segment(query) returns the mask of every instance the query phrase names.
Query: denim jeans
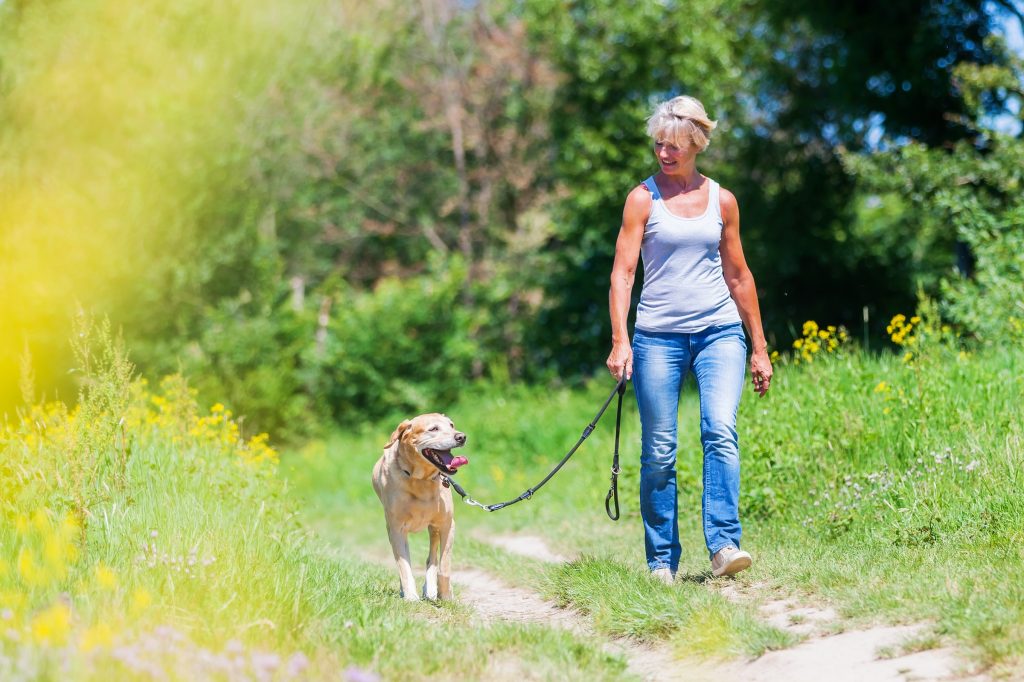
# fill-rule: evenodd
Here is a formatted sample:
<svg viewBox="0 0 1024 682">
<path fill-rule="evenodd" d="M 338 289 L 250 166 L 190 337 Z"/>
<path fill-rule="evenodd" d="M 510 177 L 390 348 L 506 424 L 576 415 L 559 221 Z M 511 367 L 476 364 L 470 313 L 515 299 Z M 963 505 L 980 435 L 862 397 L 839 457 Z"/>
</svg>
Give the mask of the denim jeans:
<svg viewBox="0 0 1024 682">
<path fill-rule="evenodd" d="M 702 520 L 706 546 L 711 556 L 728 544 L 740 548 L 741 527 L 738 515 L 740 468 L 736 416 L 744 382 L 746 361 L 746 343 L 741 323 L 711 327 L 698 333 L 670 333 L 635 331 L 633 339 L 633 381 L 641 422 L 641 459 L 640 492 L 647 561 L 651 569 L 667 567 L 676 572 L 681 552 L 678 530 L 676 476 L 678 408 L 682 382 L 690 371 L 695 375 L 700 399 L 700 423 L 703 452 L 703 483 Z"/>
</svg>

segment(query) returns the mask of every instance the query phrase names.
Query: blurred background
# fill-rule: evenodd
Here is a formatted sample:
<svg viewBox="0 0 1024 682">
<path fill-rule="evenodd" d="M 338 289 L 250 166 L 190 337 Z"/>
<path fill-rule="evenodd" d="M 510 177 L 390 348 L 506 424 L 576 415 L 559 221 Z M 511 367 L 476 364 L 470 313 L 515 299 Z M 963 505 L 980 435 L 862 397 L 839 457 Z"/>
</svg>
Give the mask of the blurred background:
<svg viewBox="0 0 1024 682">
<path fill-rule="evenodd" d="M 1024 240 L 1021 29 L 1023 3 L 938 0 L 846 2 L 711 0 L 644 2 L 529 0 L 302 1 L 0 0 L 0 414 L 26 400 L 75 399 L 70 340 L 77 312 L 110 318 L 146 377 L 182 371 L 207 402 L 224 401 L 245 418 L 245 429 L 298 438 L 320 428 L 451 400 L 467 382 L 573 382 L 601 371 L 609 348 L 608 279 L 624 196 L 656 168 L 643 125 L 654 103 L 680 93 L 700 98 L 720 127 L 698 167 L 734 191 L 740 201 L 743 238 L 772 348 L 787 349 L 806 319 L 846 326 L 854 338 L 878 338 L 891 317 L 927 297 L 971 344 L 1024 341 Z"/>
</svg>

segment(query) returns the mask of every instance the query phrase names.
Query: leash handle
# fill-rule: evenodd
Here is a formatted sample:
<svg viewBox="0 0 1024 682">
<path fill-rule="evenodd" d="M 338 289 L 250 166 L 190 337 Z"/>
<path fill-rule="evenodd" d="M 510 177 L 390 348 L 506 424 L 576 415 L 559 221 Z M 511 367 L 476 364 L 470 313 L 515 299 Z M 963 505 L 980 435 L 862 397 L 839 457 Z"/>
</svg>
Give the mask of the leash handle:
<svg viewBox="0 0 1024 682">
<path fill-rule="evenodd" d="M 610 487 L 605 500 L 606 513 L 612 521 L 617 521 L 620 516 L 620 512 L 617 483 L 617 478 L 621 470 L 619 464 L 619 450 L 622 404 L 626 386 L 625 374 L 623 374 L 617 386 L 618 399 L 614 445 Z M 614 501 L 614 514 L 611 506 Z"/>
</svg>

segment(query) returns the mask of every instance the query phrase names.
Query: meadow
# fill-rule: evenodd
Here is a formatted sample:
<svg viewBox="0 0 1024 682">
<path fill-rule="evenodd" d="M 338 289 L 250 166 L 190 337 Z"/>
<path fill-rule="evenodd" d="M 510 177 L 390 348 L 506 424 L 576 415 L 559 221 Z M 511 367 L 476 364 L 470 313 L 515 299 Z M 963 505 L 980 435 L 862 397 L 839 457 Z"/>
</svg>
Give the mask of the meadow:
<svg viewBox="0 0 1024 682">
<path fill-rule="evenodd" d="M 465 602 L 405 604 L 399 599 L 380 508 L 369 484 L 369 470 L 401 414 L 276 452 L 265 433 L 244 437 L 238 421 L 224 405 L 200 406 L 183 377 L 168 377 L 155 388 L 136 378 L 124 350 L 102 325 L 85 326 L 78 349 L 83 388 L 76 408 L 54 403 L 25 408 L 2 432 L 0 556 L 0 676 L 4 679 L 338 679 L 449 679 L 454 665 L 465 680 L 501 677 L 620 679 L 626 664 L 601 646 L 603 637 L 623 636 L 668 646 L 679 659 L 747 659 L 798 640 L 758 618 L 754 605 L 727 600 L 712 586 L 700 531 L 698 409 L 692 384 L 682 396 L 679 474 L 684 579 L 666 587 L 646 577 L 636 499 L 638 424 L 630 393 L 623 416 L 622 520 L 613 524 L 604 513 L 615 414 L 609 414 L 562 472 L 532 499 L 495 513 L 458 505 L 455 567 L 482 569 L 584 614 L 596 636 L 575 634 L 540 623 L 476 622 Z M 850 627 L 880 623 L 926 623 L 926 632 L 906 647 L 956 646 L 974 669 L 1010 679 L 1024 671 L 1024 588 L 1020 580 L 1024 503 L 1020 491 L 1024 453 L 1024 351 L 1012 348 L 967 352 L 942 327 L 904 318 L 891 327 L 900 352 L 872 355 L 854 348 L 840 331 L 808 324 L 797 348 L 778 359 L 777 380 L 769 397 L 746 396 L 741 405 L 744 541 L 757 563 L 734 582 L 770 596 L 790 596 L 835 607 Z M 614 383 L 599 375 L 583 386 L 542 387 L 469 385 L 457 403 L 442 407 L 469 436 L 460 482 L 477 500 L 507 500 L 538 481 L 575 441 Z M 547 564 L 509 553 L 486 542 L 493 535 L 520 533 L 542 536 L 568 563 Z M 423 541 L 413 541 L 416 564 L 426 555 Z"/>
</svg>

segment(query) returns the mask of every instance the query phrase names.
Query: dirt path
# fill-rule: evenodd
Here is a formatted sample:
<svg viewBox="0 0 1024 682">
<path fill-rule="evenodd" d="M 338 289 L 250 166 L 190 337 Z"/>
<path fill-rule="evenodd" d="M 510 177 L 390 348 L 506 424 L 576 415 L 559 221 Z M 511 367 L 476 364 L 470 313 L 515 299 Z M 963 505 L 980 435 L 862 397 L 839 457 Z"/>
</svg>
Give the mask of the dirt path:
<svg viewBox="0 0 1024 682">
<path fill-rule="evenodd" d="M 807 638 L 790 649 L 769 652 L 752 661 L 721 664 L 702 663 L 676 659 L 666 647 L 645 647 L 625 639 L 611 640 L 605 648 L 624 657 L 632 674 L 649 681 L 672 680 L 741 679 L 751 682 L 817 682 L 823 678 L 834 682 L 934 682 L 950 680 L 986 681 L 984 676 L 963 677 L 965 665 L 953 648 L 939 648 L 888 658 L 879 657 L 882 650 L 899 651 L 901 644 L 924 630 L 924 625 L 888 626 L 835 633 L 842 625 L 838 614 L 830 608 L 809 607 L 790 600 L 770 600 L 758 607 L 765 619 L 777 627 Z M 453 580 L 460 589 L 457 597 L 473 606 L 482 619 L 542 623 L 597 637 L 582 616 L 545 600 L 530 590 L 508 586 L 486 573 L 474 570 L 464 570 L 453 573 Z M 520 535 L 483 539 L 509 551 L 543 561 L 563 561 L 567 559 L 551 551 L 539 537 Z M 739 588 L 731 583 L 719 588 L 724 597 L 739 602 L 757 601 L 759 587 L 755 584 Z"/>
<path fill-rule="evenodd" d="M 579 614 L 543 599 L 530 590 L 509 586 L 487 573 L 476 570 L 453 570 L 452 578 L 456 588 L 457 598 L 472 606 L 481 619 L 543 624 L 566 629 L 580 635 L 600 638 Z M 684 663 L 673 658 L 667 651 L 645 647 L 625 639 L 615 639 L 604 643 L 605 650 L 624 657 L 627 662 L 628 671 L 642 679 L 654 682 L 686 680 L 694 679 L 691 671 Z"/>
</svg>

